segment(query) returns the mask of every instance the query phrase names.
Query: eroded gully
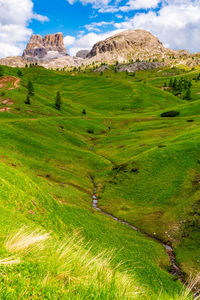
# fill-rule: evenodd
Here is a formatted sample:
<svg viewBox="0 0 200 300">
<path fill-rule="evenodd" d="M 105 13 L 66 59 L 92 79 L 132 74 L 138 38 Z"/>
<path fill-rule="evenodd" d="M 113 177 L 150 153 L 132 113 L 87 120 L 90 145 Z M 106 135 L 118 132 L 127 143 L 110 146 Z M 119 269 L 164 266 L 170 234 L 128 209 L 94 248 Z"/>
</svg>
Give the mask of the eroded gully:
<svg viewBox="0 0 200 300">
<path fill-rule="evenodd" d="M 93 191 L 92 198 L 93 200 L 92 205 L 95 210 L 97 210 L 103 214 L 115 220 L 116 221 L 126 225 L 131 228 L 135 231 L 137 231 L 141 233 L 147 237 L 152 239 L 162 245 L 164 248 L 168 257 L 169 257 L 171 263 L 171 267 L 170 268 L 169 273 L 178 278 L 183 284 L 187 286 L 187 284 L 185 280 L 185 276 L 184 272 L 182 272 L 180 268 L 177 264 L 176 261 L 176 257 L 173 249 L 172 246 L 168 245 L 158 238 L 149 234 L 138 228 L 123 220 L 119 219 L 113 215 L 104 211 L 100 208 L 98 206 L 97 187 L 96 185 L 93 177 L 91 177 L 91 178 L 93 185 Z M 194 291 L 193 289 L 194 296 L 197 296 L 200 292 L 195 289 Z"/>
</svg>

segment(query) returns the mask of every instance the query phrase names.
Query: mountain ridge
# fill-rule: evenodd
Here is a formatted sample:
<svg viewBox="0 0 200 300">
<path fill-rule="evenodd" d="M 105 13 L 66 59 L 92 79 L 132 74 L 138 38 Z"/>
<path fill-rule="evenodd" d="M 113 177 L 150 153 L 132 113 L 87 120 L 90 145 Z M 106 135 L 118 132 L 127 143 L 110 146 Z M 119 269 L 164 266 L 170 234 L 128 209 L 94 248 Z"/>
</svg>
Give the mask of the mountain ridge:
<svg viewBox="0 0 200 300">
<path fill-rule="evenodd" d="M 89 52 L 85 50 L 78 51 L 76 56 L 72 57 L 67 54 L 67 50 L 64 45 L 63 34 L 59 33 L 43 37 L 39 35 L 33 35 L 23 53 L 22 57 L 9 57 L 4 59 L 0 59 L 0 63 L 4 65 L 23 67 L 31 62 L 36 62 L 40 65 L 46 68 L 51 68 L 55 69 L 59 68 L 82 67 L 96 63 L 96 64 L 105 63 L 109 64 L 122 63 L 126 63 L 142 61 L 156 61 L 165 62 L 166 65 L 176 65 L 181 64 L 190 66 L 194 66 L 200 62 L 200 53 L 192 54 L 185 50 L 172 50 L 164 46 L 157 37 L 156 37 L 148 31 L 140 29 L 136 29 L 132 30 L 126 30 L 109 37 L 102 41 L 96 43 Z"/>
</svg>

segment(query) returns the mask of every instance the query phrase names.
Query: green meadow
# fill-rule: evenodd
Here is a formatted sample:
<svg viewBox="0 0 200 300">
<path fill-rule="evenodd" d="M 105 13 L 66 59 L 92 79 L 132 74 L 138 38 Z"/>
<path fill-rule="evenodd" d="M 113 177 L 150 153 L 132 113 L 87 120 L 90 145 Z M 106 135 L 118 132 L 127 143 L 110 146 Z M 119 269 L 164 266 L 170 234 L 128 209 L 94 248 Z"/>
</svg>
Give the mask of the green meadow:
<svg viewBox="0 0 200 300">
<path fill-rule="evenodd" d="M 66 72 L 47 70 L 41 67 L 22 68 L 18 87 L 13 85 L 19 74 L 17 68 L 2 67 L 4 77 L 0 77 L 0 140 L 0 299 L 175 299 L 192 299 L 192 295 L 176 277 L 170 274 L 170 260 L 161 244 L 95 210 L 92 206 L 93 183 L 91 177 L 95 180 L 100 208 L 122 220 L 126 221 L 153 236 L 173 246 L 176 256 L 176 260 L 186 279 L 197 276 L 200 271 L 200 138 L 200 80 L 196 80 L 200 69 L 164 68 L 148 71 L 139 71 L 134 75 L 114 72 L 110 69 L 102 74 L 90 70 Z M 173 78 L 191 80 L 191 101 L 164 87 Z M 33 83 L 34 93 L 30 98 L 30 104 L 25 104 L 28 93 L 27 86 L 29 81 Z M 55 101 L 57 90 L 61 95 L 61 110 L 55 109 Z M 175 117 L 161 117 L 161 113 L 175 111 L 180 113 Z M 2 81 L 5 77 L 10 79 L 6 82 Z"/>
</svg>

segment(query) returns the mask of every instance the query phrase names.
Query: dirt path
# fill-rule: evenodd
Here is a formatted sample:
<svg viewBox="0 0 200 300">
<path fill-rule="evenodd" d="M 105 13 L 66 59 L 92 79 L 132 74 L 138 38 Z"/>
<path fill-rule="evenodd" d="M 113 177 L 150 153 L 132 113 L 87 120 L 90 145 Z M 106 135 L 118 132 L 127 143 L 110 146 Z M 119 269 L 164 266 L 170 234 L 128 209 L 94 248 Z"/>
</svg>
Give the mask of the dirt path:
<svg viewBox="0 0 200 300">
<path fill-rule="evenodd" d="M 126 225 L 134 230 L 139 232 L 143 234 L 145 236 L 152 239 L 162 245 L 164 248 L 168 257 L 169 257 L 171 263 L 171 267 L 169 271 L 169 273 L 176 277 L 186 286 L 187 286 L 187 282 L 185 280 L 186 275 L 180 268 L 177 264 L 176 259 L 175 253 L 171 245 L 168 245 L 158 238 L 149 234 L 138 228 L 123 220 L 119 219 L 111 214 L 108 213 L 104 211 L 100 208 L 98 206 L 98 199 L 96 194 L 97 192 L 97 187 L 95 183 L 94 178 L 90 177 L 94 187 L 93 192 L 92 198 L 93 200 L 92 205 L 94 209 L 111 218 L 118 222 Z M 200 291 L 198 290 L 194 287 L 192 291 L 193 291 L 194 297 L 196 297 L 199 295 Z"/>
<path fill-rule="evenodd" d="M 0 88 L 2 88 L 7 87 L 5 86 L 9 83 L 13 83 L 13 87 L 9 88 L 7 88 L 7 90 L 11 90 L 15 89 L 19 87 L 19 83 L 21 80 L 21 79 L 16 77 L 10 76 L 3 76 L 5 77 L 1 77 L 0 80 Z"/>
</svg>

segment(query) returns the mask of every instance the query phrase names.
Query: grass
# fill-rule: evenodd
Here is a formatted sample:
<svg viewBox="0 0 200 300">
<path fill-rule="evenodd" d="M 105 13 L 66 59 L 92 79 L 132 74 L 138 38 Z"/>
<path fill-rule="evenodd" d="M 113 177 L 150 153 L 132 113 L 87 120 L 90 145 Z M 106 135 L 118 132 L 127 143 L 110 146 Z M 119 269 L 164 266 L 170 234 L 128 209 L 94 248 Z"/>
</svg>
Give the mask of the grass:
<svg viewBox="0 0 200 300">
<path fill-rule="evenodd" d="M 71 73 L 52 71 L 38 67 L 24 69 L 19 88 L 8 91 L 8 86 L 3 87 L 0 92 L 1 101 L 9 98 L 13 101 L 9 112 L 0 112 L 0 187 L 0 240 L 1 246 L 0 263 L 1 275 L 0 290 L 3 299 L 35 298 L 62 299 L 190 299 L 188 292 L 177 279 L 168 273 L 170 262 L 161 245 L 126 226 L 118 223 L 92 208 L 93 185 L 91 181 L 91 175 L 96 182 L 100 208 L 173 245 L 179 264 L 185 273 L 194 277 L 200 271 L 199 256 L 199 176 L 200 172 L 199 129 L 200 82 L 192 82 L 192 101 L 185 101 L 161 89 L 165 82 L 172 76 L 183 76 L 190 78 L 200 71 L 191 71 L 164 69 L 148 71 L 139 71 L 134 78 L 123 73 L 104 72 L 103 76 L 88 71 L 71 76 Z M 34 83 L 35 95 L 31 97 L 31 105 L 24 104 L 27 94 L 27 84 L 30 79 Z M 170 110 L 178 110 L 181 114 L 175 118 L 160 118 L 161 113 Z M 61 91 L 62 105 L 60 112 L 54 108 L 54 104 L 57 91 Z M 17 76 L 17 68 L 2 67 L 6 76 Z M 81 114 L 84 108 L 87 115 Z M 194 119 L 192 123 L 187 119 Z"/>
</svg>

